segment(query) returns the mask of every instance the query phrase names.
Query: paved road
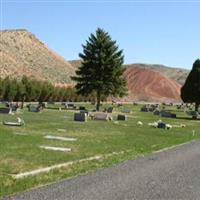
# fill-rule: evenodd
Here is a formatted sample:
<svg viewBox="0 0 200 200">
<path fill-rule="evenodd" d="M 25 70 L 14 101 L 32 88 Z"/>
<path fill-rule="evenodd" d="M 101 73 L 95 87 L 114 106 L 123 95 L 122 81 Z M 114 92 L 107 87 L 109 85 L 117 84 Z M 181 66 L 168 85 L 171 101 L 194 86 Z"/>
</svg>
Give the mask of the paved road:
<svg viewBox="0 0 200 200">
<path fill-rule="evenodd" d="M 17 194 L 17 195 L 5 199 L 23 200 L 116 200 L 151 199 L 155 200 L 160 199 L 177 199 L 194 200 L 200 199 L 200 142 L 196 141 L 167 151 L 158 153 L 145 157 L 141 157 L 116 166 L 94 172 L 69 180 L 67 180 L 27 192 Z"/>
</svg>

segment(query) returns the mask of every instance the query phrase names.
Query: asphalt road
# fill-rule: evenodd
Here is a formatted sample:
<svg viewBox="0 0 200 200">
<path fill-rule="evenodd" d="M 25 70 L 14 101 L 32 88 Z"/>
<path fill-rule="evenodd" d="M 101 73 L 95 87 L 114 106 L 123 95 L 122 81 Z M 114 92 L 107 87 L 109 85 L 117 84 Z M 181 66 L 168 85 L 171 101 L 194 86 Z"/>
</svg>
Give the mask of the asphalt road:
<svg viewBox="0 0 200 200">
<path fill-rule="evenodd" d="M 200 199 L 200 141 L 196 141 L 179 147 L 145 157 L 141 157 L 110 168 L 100 170 L 78 177 L 68 180 L 66 180 L 26 192 L 18 194 L 14 196 L 5 198 L 7 200 L 61 200 L 119 200 L 150 199 L 155 200 L 162 199 L 175 200 L 173 199 L 186 200 L 195 200 Z"/>
</svg>

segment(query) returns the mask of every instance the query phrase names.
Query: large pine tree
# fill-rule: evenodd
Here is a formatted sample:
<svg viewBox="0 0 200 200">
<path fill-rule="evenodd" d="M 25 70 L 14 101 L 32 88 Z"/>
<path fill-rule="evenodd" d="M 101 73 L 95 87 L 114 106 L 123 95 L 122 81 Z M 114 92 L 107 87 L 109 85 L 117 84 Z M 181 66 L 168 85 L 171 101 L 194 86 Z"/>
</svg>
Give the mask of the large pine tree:
<svg viewBox="0 0 200 200">
<path fill-rule="evenodd" d="M 77 93 L 82 95 L 87 96 L 95 92 L 97 101 L 96 109 L 99 110 L 101 98 L 106 97 L 110 95 L 115 96 L 122 96 L 126 94 L 126 84 L 125 80 L 122 75 L 124 71 L 122 66 L 124 58 L 122 54 L 124 52 L 118 49 L 118 46 L 116 45 L 116 41 L 112 40 L 109 34 L 102 29 L 98 28 L 96 31 L 96 34 L 91 34 L 89 38 L 85 45 L 81 45 L 83 46 L 83 53 L 80 53 L 79 56 L 82 60 L 82 64 L 76 72 L 76 76 L 71 78 L 77 82 L 76 87 Z"/>
<path fill-rule="evenodd" d="M 197 59 L 194 63 L 191 71 L 188 76 L 184 85 L 181 89 L 181 97 L 184 102 L 189 103 L 195 103 L 195 111 L 199 111 L 198 110 L 200 103 L 200 59 Z"/>
</svg>

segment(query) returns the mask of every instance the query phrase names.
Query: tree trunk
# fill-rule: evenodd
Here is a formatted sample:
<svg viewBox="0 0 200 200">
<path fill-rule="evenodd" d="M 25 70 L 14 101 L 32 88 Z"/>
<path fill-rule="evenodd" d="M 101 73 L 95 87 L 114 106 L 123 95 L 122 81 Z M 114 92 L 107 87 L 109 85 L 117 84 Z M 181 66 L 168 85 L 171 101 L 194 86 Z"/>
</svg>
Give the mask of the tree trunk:
<svg viewBox="0 0 200 200">
<path fill-rule="evenodd" d="M 96 110 L 99 111 L 100 107 L 101 95 L 99 91 L 97 93 L 97 99 Z"/>
<path fill-rule="evenodd" d="M 22 96 L 21 109 L 25 108 L 24 107 L 25 98 L 25 94 L 23 95 Z"/>
<path fill-rule="evenodd" d="M 24 107 L 24 99 L 22 99 L 21 105 L 21 109 L 25 108 Z"/>
<path fill-rule="evenodd" d="M 200 103 L 198 102 L 196 102 L 195 105 L 195 111 L 198 112 L 198 110 Z"/>
</svg>

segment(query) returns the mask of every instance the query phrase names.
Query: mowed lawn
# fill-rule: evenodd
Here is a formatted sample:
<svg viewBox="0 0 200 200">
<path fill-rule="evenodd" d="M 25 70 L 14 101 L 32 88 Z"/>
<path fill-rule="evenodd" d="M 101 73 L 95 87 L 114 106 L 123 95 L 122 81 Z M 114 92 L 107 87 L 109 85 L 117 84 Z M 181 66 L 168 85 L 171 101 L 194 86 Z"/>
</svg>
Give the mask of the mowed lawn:
<svg viewBox="0 0 200 200">
<path fill-rule="evenodd" d="M 163 122 L 169 123 L 175 125 L 185 124 L 186 128 L 173 128 L 170 130 L 159 129 L 148 126 L 148 122 L 155 122 L 161 118 L 150 113 L 139 112 L 142 105 L 135 106 L 131 105 L 125 105 L 119 108 L 115 107 L 113 115 L 113 121 L 95 121 L 90 119 L 86 122 L 77 122 L 73 121 L 74 112 L 79 111 L 67 110 L 61 110 L 46 109 L 39 113 L 28 112 L 26 108 L 19 114 L 12 115 L 0 114 L 0 122 L 7 120 L 9 121 L 14 120 L 19 116 L 25 120 L 25 126 L 19 127 L 11 127 L 0 124 L 0 196 L 4 196 L 59 180 L 65 178 L 79 175 L 95 169 L 110 166 L 138 156 L 148 154 L 161 149 L 171 146 L 200 138 L 200 120 L 191 120 L 184 112 L 173 107 L 164 106 L 166 110 L 170 110 L 176 113 L 178 118 L 176 119 L 162 118 Z M 105 155 L 99 160 L 95 160 L 78 163 L 58 169 L 53 170 L 49 172 L 27 177 L 20 179 L 13 178 L 13 175 L 54 165 L 91 157 L 97 155 Z M 127 121 L 116 121 L 116 117 L 121 110 L 128 108 L 132 110 L 132 114 L 125 114 L 129 117 Z M 47 135 L 77 138 L 76 141 L 49 140 L 43 137 Z M 64 152 L 41 149 L 40 146 L 45 146 L 71 148 L 72 152 Z M 90 110 L 94 109 L 93 105 L 86 104 L 85 106 Z M 143 122 L 142 126 L 137 125 L 138 120 Z M 195 129 L 195 136 L 191 133 Z M 110 106 L 107 103 L 103 108 Z"/>
</svg>

